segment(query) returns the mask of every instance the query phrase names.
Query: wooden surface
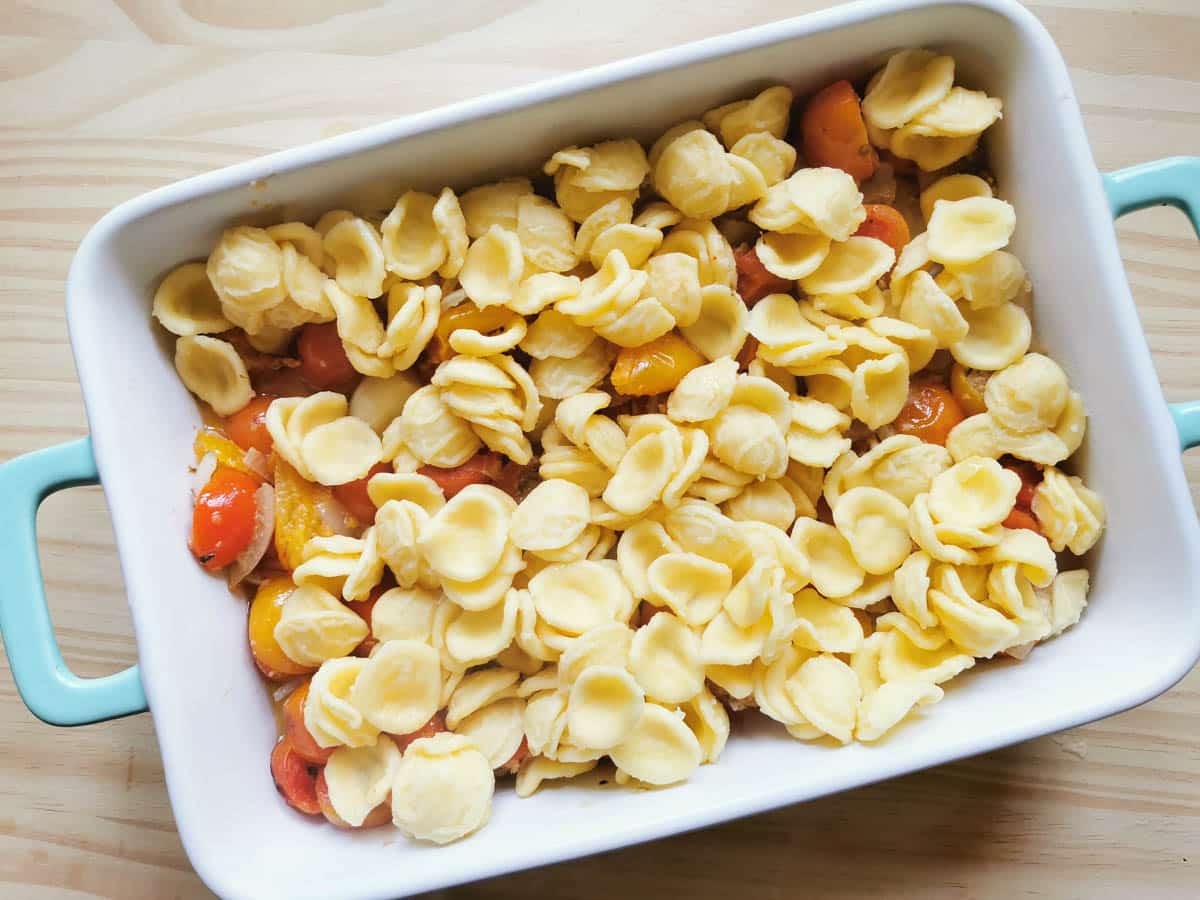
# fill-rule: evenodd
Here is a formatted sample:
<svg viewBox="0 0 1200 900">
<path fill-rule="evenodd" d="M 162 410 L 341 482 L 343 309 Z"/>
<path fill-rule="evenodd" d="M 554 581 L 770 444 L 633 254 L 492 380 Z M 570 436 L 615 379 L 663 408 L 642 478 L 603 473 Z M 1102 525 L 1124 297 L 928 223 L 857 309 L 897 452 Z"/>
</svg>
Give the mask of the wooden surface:
<svg viewBox="0 0 1200 900">
<path fill-rule="evenodd" d="M 0 460 L 85 433 L 85 418 L 66 334 L 62 296 L 68 265 L 80 238 L 107 209 L 152 187 L 246 158 L 490 90 L 822 7 L 822 0 L 608 0 L 604 4 L 518 0 L 460 0 L 243 2 L 239 0 L 5 0 L 0 3 L 0 420 Z M 610 897 L 681 891 L 701 900 L 745 892 L 757 897 L 1186 897 L 1200 891 L 1200 674 L 1145 707 L 1087 727 L 841 796 L 609 855 L 444 892 L 447 898 Z M 211 896 L 189 867 L 174 828 L 151 719 L 147 715 L 71 731 L 44 726 L 24 710 L 6 667 L 0 666 L 0 896 L 16 898 L 194 898 Z M 1192 0 L 1053 0 L 1033 6 L 1067 55 L 1098 164 L 1104 169 L 1200 149 L 1200 9 Z M 66 657 L 80 675 L 100 675 L 133 662 L 135 650 L 102 493 L 95 487 L 55 496 L 43 507 L 38 526 L 52 608 Z M 1168 399 L 1200 397 L 1200 321 L 1194 287 L 1200 268 L 1200 247 L 1180 214 L 1160 209 L 1127 217 L 1119 226 L 1122 254 Z M 1199 454 L 1187 461 L 1194 493 L 1200 485 Z"/>
</svg>

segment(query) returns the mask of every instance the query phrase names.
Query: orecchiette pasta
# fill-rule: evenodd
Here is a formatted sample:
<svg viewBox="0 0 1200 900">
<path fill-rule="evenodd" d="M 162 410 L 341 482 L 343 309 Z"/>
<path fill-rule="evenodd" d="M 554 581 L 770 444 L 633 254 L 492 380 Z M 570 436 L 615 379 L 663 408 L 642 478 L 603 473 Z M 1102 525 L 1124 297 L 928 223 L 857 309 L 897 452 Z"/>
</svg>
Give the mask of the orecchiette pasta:
<svg viewBox="0 0 1200 900">
<path fill-rule="evenodd" d="M 792 124 L 792 90 L 779 84 L 680 122 L 648 146 L 627 137 L 552 152 L 537 179 L 511 178 L 463 190 L 405 190 L 390 207 L 330 210 L 315 221 L 226 228 L 206 259 L 170 268 L 154 293 L 152 315 L 169 332 L 180 381 L 229 425 L 196 438 L 198 479 L 254 501 L 197 504 L 191 548 L 208 569 L 229 561 L 231 582 L 261 583 L 248 626 L 256 662 L 267 677 L 298 679 L 277 753 L 301 755 L 324 813 L 338 827 L 373 827 L 387 812 L 406 835 L 439 844 L 465 837 L 488 821 L 496 779 L 514 775 L 518 797 L 612 762 L 618 785 L 670 786 L 720 758 L 730 734 L 730 712 L 754 708 L 797 740 L 874 742 L 943 697 L 947 684 L 984 657 L 1020 658 L 1081 620 L 1091 576 L 1069 559 L 1094 551 L 1106 521 L 1105 505 L 1068 461 L 1085 439 L 1087 413 L 1065 370 L 1033 346 L 1027 269 L 1008 248 L 1017 220 L 982 155 L 1003 102 L 956 80 L 954 59 L 925 49 L 895 52 L 867 84 L 860 107 L 867 139 L 839 161 L 816 101 Z M 280 778 L 284 798 L 306 812 L 315 805 Z M 858 100 L 838 84 L 846 115 Z M 909 228 L 873 206 L 891 204 Z"/>
</svg>

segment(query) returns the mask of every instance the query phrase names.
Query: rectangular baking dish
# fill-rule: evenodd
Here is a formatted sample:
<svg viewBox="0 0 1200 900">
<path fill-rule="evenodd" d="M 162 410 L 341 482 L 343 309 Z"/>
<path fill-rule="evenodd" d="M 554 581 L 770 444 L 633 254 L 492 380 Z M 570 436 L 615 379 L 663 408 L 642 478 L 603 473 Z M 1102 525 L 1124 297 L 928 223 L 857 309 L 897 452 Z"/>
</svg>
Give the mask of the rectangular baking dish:
<svg viewBox="0 0 1200 900">
<path fill-rule="evenodd" d="M 157 190 L 112 210 L 86 236 L 71 267 L 67 289 L 68 320 L 92 438 L 33 453 L 0 466 L 0 508 L 6 539 L 1 549 L 0 622 L 15 679 L 30 710 L 52 724 L 80 724 L 152 709 L 178 829 L 193 865 L 210 888 L 226 898 L 389 898 L 608 850 L 839 791 L 1078 725 L 1147 701 L 1179 680 L 1200 657 L 1200 534 L 1178 453 L 1200 439 L 1200 407 L 1164 403 L 1120 262 L 1111 216 L 1154 203 L 1173 202 L 1194 217 L 1200 208 L 1200 160 L 1174 159 L 1101 177 L 1092 160 L 1065 65 L 1048 34 L 1032 15 L 1010 0 L 879 2 L 856 4 L 723 36 L 443 108 L 256 160 Z M 1019 213 L 1014 248 L 1034 280 L 1038 335 L 1086 398 L 1091 418 L 1083 474 L 1108 501 L 1110 528 L 1093 562 L 1092 602 L 1081 624 L 1020 664 L 992 663 L 956 680 L 940 705 L 877 745 L 838 748 L 798 743 L 767 724 L 733 738 L 718 765 L 703 767 L 689 783 L 654 793 L 574 784 L 547 789 L 526 801 L 499 790 L 490 828 L 444 849 L 417 845 L 388 830 L 349 833 L 305 820 L 283 805 L 266 766 L 276 732 L 270 705 L 245 648 L 245 607 L 195 565 L 187 549 L 190 445 L 199 417 L 148 314 L 156 280 L 181 260 L 205 256 L 223 228 L 237 221 L 277 221 L 347 205 L 366 211 L 388 208 L 404 188 L 462 187 L 536 167 L 560 146 L 631 135 L 646 142 L 677 121 L 782 80 L 801 94 L 839 77 L 862 74 L 903 46 L 931 46 L 956 56 L 962 81 L 1005 99 L 1005 119 L 989 132 L 989 148 L 1002 191 Z M 50 491 L 99 479 L 107 492 L 139 648 L 139 666 L 107 678 L 79 680 L 64 665 L 51 633 L 38 566 L 34 521 L 37 504 Z"/>
</svg>

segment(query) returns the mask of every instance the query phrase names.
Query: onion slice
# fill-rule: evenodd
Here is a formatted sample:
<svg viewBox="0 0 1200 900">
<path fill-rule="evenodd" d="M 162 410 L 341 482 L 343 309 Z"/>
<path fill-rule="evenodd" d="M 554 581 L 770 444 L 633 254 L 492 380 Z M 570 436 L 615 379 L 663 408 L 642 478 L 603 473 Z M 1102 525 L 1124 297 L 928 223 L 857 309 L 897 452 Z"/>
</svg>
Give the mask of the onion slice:
<svg viewBox="0 0 1200 900">
<path fill-rule="evenodd" d="M 191 487 L 191 492 L 194 499 L 209 482 L 214 474 L 218 464 L 217 456 L 214 452 L 210 451 L 203 456 L 194 469 Z"/>
<path fill-rule="evenodd" d="M 255 530 L 250 543 L 234 561 L 228 570 L 228 580 L 230 587 L 237 587 L 262 559 L 271 543 L 274 531 L 275 509 L 274 491 L 271 485 L 263 484 L 255 492 L 256 511 Z"/>
<path fill-rule="evenodd" d="M 1024 643 L 1012 646 L 1003 651 L 1003 654 L 1018 660 L 1025 660 L 1038 642 L 1034 641 Z"/>
<path fill-rule="evenodd" d="M 270 458 L 256 448 L 252 447 L 244 452 L 243 461 L 247 468 L 265 482 L 271 482 L 273 474 L 270 463 Z"/>
</svg>

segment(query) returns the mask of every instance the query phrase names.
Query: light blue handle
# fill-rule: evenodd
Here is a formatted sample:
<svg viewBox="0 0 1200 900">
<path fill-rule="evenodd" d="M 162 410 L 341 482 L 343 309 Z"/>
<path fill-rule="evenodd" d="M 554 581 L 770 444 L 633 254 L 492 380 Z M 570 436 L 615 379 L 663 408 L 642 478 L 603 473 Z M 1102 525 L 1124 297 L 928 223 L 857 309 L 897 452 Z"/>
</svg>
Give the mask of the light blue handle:
<svg viewBox="0 0 1200 900">
<path fill-rule="evenodd" d="M 76 676 L 64 662 L 55 637 L 47 607 L 36 537 L 36 515 L 39 504 L 51 493 L 74 486 L 99 483 L 99 476 L 88 437 L 20 456 L 0 466 L 0 569 L 5 573 L 0 582 L 0 631 L 16 685 L 29 710 L 47 723 L 57 725 L 89 724 L 145 711 L 147 703 L 136 665 L 112 675 L 87 679 Z"/>
<path fill-rule="evenodd" d="M 1104 182 L 1110 205 L 1114 217 L 1155 205 L 1171 205 L 1183 211 L 1189 218 L 1200 238 L 1200 157 L 1172 157 L 1127 168 L 1104 175 Z M 1200 400 L 1168 404 L 1179 434 L 1182 449 L 1187 450 L 1200 444 Z"/>
</svg>

